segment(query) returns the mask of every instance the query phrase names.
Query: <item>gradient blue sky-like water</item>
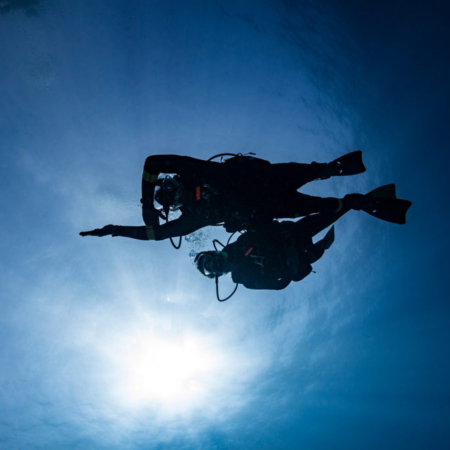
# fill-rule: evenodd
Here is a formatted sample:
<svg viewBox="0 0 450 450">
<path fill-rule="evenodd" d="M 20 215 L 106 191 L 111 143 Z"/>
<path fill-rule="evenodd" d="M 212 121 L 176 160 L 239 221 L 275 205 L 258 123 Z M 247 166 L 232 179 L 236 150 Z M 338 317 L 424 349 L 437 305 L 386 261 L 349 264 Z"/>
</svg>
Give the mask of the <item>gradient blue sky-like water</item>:
<svg viewBox="0 0 450 450">
<path fill-rule="evenodd" d="M 1 239 L 0 352 L 0 449 L 443 449 L 450 446 L 448 232 L 450 79 L 448 9 L 446 2 L 394 2 L 245 0 L 47 1 L 26 10 L 18 8 L 0 16 Z M 393 225 L 353 211 L 336 223 L 336 241 L 308 278 L 277 293 L 240 290 L 225 304 L 216 301 L 213 281 L 203 278 L 193 267 L 189 253 L 209 248 L 213 237 L 227 238 L 217 228 L 196 233 L 176 252 L 168 242 L 149 243 L 117 238 L 81 238 L 77 232 L 107 224 L 140 225 L 140 182 L 144 160 L 149 154 L 170 153 L 206 158 L 221 152 L 252 152 L 270 161 L 327 161 L 360 148 L 368 171 L 361 175 L 312 183 L 303 192 L 339 196 L 396 182 L 398 196 L 413 201 L 406 226 Z M 222 283 L 224 294 L 233 285 Z"/>
</svg>

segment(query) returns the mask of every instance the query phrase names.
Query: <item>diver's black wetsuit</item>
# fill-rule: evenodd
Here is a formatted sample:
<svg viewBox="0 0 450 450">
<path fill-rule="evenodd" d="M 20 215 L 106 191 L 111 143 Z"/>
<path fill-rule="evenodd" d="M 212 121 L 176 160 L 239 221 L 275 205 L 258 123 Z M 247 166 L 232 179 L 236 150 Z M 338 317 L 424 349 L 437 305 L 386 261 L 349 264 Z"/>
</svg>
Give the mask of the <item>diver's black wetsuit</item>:
<svg viewBox="0 0 450 450">
<path fill-rule="evenodd" d="M 339 199 L 314 197 L 296 192 L 300 187 L 309 182 L 321 178 L 329 178 L 329 165 L 315 163 L 309 164 L 291 163 L 273 164 L 261 159 L 246 157 L 236 157 L 221 163 L 174 155 L 155 155 L 147 158 L 145 165 L 142 185 L 143 197 L 144 217 L 147 227 L 146 239 L 150 238 L 148 226 L 153 227 L 154 239 L 158 240 L 185 235 L 205 226 L 223 223 L 228 231 L 250 229 L 264 221 L 276 218 L 294 218 L 322 211 L 335 211 L 340 206 Z M 190 200 L 180 208 L 181 217 L 166 224 L 159 225 L 154 214 L 150 220 L 146 217 L 145 208 L 152 209 L 156 177 L 161 173 L 175 173 L 180 175 L 184 187 L 190 194 Z"/>
<path fill-rule="evenodd" d="M 255 231 L 249 231 L 242 234 L 235 242 L 225 246 L 222 250 L 227 254 L 227 264 L 231 269 L 231 275 L 234 282 L 241 284 L 250 289 L 257 289 L 280 290 L 288 286 L 291 281 L 299 281 L 311 273 L 312 269 L 311 264 L 320 259 L 334 238 L 334 229 L 332 235 L 332 240 L 324 247 L 324 239 L 313 245 L 312 237 L 329 226 L 350 209 L 344 206 L 339 212 L 312 215 L 295 222 L 287 221 L 278 223 L 274 221 Z"/>
<path fill-rule="evenodd" d="M 331 176 L 350 175 L 365 171 L 360 151 L 356 151 L 343 156 L 329 163 L 314 163 L 310 164 L 292 163 L 272 164 L 268 161 L 241 155 L 231 158 L 222 163 L 175 155 L 156 155 L 148 157 L 145 163 L 142 182 L 142 197 L 144 226 L 138 227 L 109 225 L 103 228 L 80 233 L 82 235 L 103 236 L 107 235 L 120 236 L 143 240 L 159 240 L 186 235 L 206 226 L 223 223 L 227 231 L 253 230 L 277 218 L 295 218 L 321 212 L 334 212 L 342 207 L 342 199 L 314 197 L 297 192 L 300 187 L 309 182 L 318 179 L 325 179 Z M 183 200 L 179 209 L 181 216 L 175 220 L 160 225 L 159 214 L 154 206 L 154 197 L 158 176 L 163 173 L 178 175 L 182 186 Z"/>
</svg>

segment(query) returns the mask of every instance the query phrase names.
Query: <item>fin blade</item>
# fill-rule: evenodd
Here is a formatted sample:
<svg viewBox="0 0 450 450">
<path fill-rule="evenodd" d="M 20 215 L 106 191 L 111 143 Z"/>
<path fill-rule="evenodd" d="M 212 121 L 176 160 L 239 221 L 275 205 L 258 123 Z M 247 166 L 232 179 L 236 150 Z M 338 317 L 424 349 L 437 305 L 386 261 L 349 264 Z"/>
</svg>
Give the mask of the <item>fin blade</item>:
<svg viewBox="0 0 450 450">
<path fill-rule="evenodd" d="M 373 216 L 382 220 L 398 224 L 406 224 L 406 214 L 408 210 L 412 204 L 410 201 L 400 199 L 392 198 L 379 198 L 373 208 L 363 210 Z"/>
<path fill-rule="evenodd" d="M 333 225 L 323 238 L 315 244 L 318 248 L 325 250 L 329 249 L 333 243 L 335 239 L 335 232 L 334 225 Z"/>
<path fill-rule="evenodd" d="M 339 176 L 354 175 L 362 173 L 366 171 L 365 167 L 362 160 L 362 151 L 358 150 L 353 152 L 349 153 L 338 158 L 331 163 L 336 163 L 339 165 L 341 172 L 337 175 Z"/>
<path fill-rule="evenodd" d="M 396 187 L 394 183 L 386 185 L 377 188 L 371 191 L 367 194 L 365 194 L 369 197 L 378 198 L 392 198 L 392 199 L 396 198 Z"/>
</svg>

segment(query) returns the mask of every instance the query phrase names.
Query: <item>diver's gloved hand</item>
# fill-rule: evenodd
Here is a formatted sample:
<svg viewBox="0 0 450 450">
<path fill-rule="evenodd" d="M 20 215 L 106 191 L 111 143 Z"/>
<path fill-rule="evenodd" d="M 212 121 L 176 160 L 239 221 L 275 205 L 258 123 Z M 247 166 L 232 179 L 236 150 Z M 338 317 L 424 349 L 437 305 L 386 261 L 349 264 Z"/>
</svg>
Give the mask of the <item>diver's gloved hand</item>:
<svg viewBox="0 0 450 450">
<path fill-rule="evenodd" d="M 113 237 L 118 236 L 117 231 L 117 227 L 114 225 L 109 224 L 111 225 L 107 225 L 100 229 L 95 229 L 90 231 L 82 232 L 78 233 L 82 236 L 96 236 L 101 237 L 109 235 L 112 235 Z"/>
</svg>

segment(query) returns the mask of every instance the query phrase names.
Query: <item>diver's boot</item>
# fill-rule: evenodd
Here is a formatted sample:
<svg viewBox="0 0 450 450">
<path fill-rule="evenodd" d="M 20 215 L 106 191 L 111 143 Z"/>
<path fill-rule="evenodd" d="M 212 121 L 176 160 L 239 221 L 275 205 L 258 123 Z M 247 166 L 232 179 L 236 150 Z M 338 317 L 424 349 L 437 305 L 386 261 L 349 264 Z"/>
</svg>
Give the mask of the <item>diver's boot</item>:
<svg viewBox="0 0 450 450">
<path fill-rule="evenodd" d="M 359 194 L 349 194 L 345 196 L 343 200 L 345 205 L 350 208 L 356 210 L 362 210 L 367 213 L 382 220 L 393 223 L 402 224 L 406 224 L 406 214 L 412 203 L 406 200 L 398 199 L 396 197 L 395 184 L 389 184 L 378 188 L 365 195 Z"/>
<path fill-rule="evenodd" d="M 332 176 L 342 176 L 353 175 L 365 172 L 366 169 L 362 161 L 362 152 L 359 150 L 347 154 L 342 156 L 331 162 L 325 165 L 324 171 L 325 173 L 321 179 L 326 179 Z"/>
</svg>

